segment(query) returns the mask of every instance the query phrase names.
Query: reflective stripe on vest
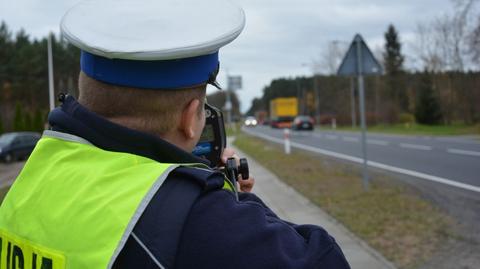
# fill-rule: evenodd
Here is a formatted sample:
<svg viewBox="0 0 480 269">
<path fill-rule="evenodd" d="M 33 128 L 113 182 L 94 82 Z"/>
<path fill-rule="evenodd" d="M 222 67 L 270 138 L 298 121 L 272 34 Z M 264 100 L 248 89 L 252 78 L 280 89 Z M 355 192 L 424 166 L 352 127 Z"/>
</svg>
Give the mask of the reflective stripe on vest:
<svg viewBox="0 0 480 269">
<path fill-rule="evenodd" d="M 8 193 L 0 209 L 0 268 L 35 268 L 39 269 L 76 268 L 110 268 L 124 245 L 139 218 L 154 195 L 172 170 L 179 166 L 178 164 L 163 164 L 147 158 L 131 154 L 107 151 L 98 148 L 79 137 L 50 131 L 46 131 L 25 166 Z M 232 188 L 226 182 L 224 188 Z"/>
</svg>

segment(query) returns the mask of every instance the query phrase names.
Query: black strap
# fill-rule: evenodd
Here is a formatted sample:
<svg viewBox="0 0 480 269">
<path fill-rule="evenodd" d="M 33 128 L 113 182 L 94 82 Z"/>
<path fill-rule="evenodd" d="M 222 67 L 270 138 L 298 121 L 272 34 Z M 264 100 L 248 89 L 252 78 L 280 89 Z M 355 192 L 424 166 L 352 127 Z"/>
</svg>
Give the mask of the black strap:
<svg viewBox="0 0 480 269">
<path fill-rule="evenodd" d="M 142 248 L 149 253 L 150 258 L 154 259 L 158 262 L 165 268 L 173 268 L 175 261 L 175 256 L 180 242 L 183 229 L 186 220 L 193 205 L 198 198 L 204 191 L 212 189 L 211 182 L 214 182 L 215 188 L 221 188 L 220 182 L 223 182 L 223 177 L 219 174 L 213 171 L 180 167 L 173 171 L 153 198 L 135 227 L 132 233 L 137 237 L 135 240 L 138 245 L 143 244 Z M 126 268 L 121 264 L 123 260 L 129 260 L 129 253 L 121 253 L 115 264 L 114 268 Z M 129 241 L 133 241 L 131 235 Z"/>
</svg>

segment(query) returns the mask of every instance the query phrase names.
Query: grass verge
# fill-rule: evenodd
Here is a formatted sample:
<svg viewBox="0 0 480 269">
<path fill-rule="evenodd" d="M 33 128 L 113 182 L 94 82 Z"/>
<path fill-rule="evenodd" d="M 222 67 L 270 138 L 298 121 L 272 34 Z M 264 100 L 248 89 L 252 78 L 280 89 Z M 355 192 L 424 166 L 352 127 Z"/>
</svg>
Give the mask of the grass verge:
<svg viewBox="0 0 480 269">
<path fill-rule="evenodd" d="M 451 220 L 430 204 L 417 196 L 414 191 L 405 186 L 396 184 L 386 178 L 379 175 L 372 176 L 370 188 L 368 192 L 363 191 L 359 174 L 356 167 L 306 152 L 296 150 L 290 155 L 283 154 L 281 146 L 243 134 L 239 134 L 234 142 L 236 146 L 254 158 L 276 174 L 280 178 L 319 206 L 378 251 L 400 268 L 416 268 L 431 257 L 446 237 L 451 233 L 450 228 Z"/>
<path fill-rule="evenodd" d="M 373 132 L 393 134 L 412 135 L 424 135 L 439 136 L 462 135 L 480 135 L 480 125 L 465 125 L 461 124 L 445 125 L 431 126 L 427 125 L 415 124 L 408 125 L 402 124 L 397 124 L 393 125 L 376 125 L 367 127 L 369 132 Z M 354 128 L 346 126 L 342 126 L 337 128 L 337 130 L 342 131 L 360 131 L 360 128 Z"/>
<path fill-rule="evenodd" d="M 227 138 L 229 136 L 235 136 L 241 133 L 241 129 L 242 125 L 241 123 L 233 123 L 229 124 L 225 123 L 225 126 Z"/>
</svg>

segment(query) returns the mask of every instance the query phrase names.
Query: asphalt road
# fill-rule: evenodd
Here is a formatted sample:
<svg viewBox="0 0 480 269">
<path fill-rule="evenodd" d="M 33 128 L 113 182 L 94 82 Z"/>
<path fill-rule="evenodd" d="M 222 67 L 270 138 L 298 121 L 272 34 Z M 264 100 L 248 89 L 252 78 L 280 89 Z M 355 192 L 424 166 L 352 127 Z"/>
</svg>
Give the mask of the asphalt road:
<svg viewBox="0 0 480 269">
<path fill-rule="evenodd" d="M 418 137 L 395 135 L 373 134 L 367 134 L 368 144 L 367 144 L 369 165 L 377 169 L 371 169 L 371 173 L 389 174 L 392 180 L 398 180 L 414 188 L 425 199 L 436 205 L 442 212 L 446 212 L 452 220 L 452 230 L 440 248 L 428 263 L 419 268 L 425 269 L 442 268 L 477 268 L 480 263 L 480 218 L 480 139 L 472 137 Z M 339 159 L 349 162 L 362 163 L 361 152 L 360 134 L 351 132 L 335 132 L 328 130 L 315 130 L 314 132 L 304 131 L 295 131 L 290 134 L 293 151 L 297 148 Z M 269 127 L 259 126 L 253 128 L 244 128 L 243 131 L 277 143 L 283 143 L 283 130 L 273 129 Z"/>
<path fill-rule="evenodd" d="M 367 159 L 374 164 L 378 164 L 377 168 L 392 167 L 394 172 L 404 172 L 411 176 L 416 176 L 437 179 L 451 181 L 455 184 L 465 184 L 467 189 L 473 185 L 473 191 L 480 192 L 480 140 L 473 137 L 436 137 L 375 134 L 367 133 Z M 338 153 L 340 157 L 348 160 L 362 158 L 361 141 L 361 133 L 320 130 L 312 131 L 291 131 L 290 137 L 294 147 L 309 147 L 333 153 L 332 157 L 337 157 L 334 153 Z M 244 128 L 249 133 L 272 138 L 276 140 L 284 138 L 283 130 L 262 126 L 258 126 L 254 128 Z"/>
</svg>

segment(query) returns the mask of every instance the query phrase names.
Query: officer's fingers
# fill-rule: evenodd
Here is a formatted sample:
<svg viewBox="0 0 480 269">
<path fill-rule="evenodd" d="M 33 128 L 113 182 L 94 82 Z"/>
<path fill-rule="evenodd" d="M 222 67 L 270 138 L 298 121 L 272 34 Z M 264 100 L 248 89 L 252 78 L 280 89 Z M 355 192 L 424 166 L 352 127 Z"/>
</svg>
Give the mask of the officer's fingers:
<svg viewBox="0 0 480 269">
<path fill-rule="evenodd" d="M 222 155 L 222 161 L 225 165 L 227 161 L 227 159 L 232 157 L 235 158 L 238 167 L 239 163 L 240 164 L 238 155 L 237 155 L 233 149 L 229 148 L 225 148 Z"/>
<path fill-rule="evenodd" d="M 222 162 L 225 163 L 226 163 L 227 159 L 231 157 L 235 154 L 235 151 L 233 149 L 229 148 L 225 148 L 222 154 Z"/>
<path fill-rule="evenodd" d="M 244 180 L 240 178 L 239 178 L 238 182 L 240 186 L 240 191 L 245 192 L 251 192 L 255 183 L 255 180 L 251 175 L 248 179 Z"/>
</svg>

